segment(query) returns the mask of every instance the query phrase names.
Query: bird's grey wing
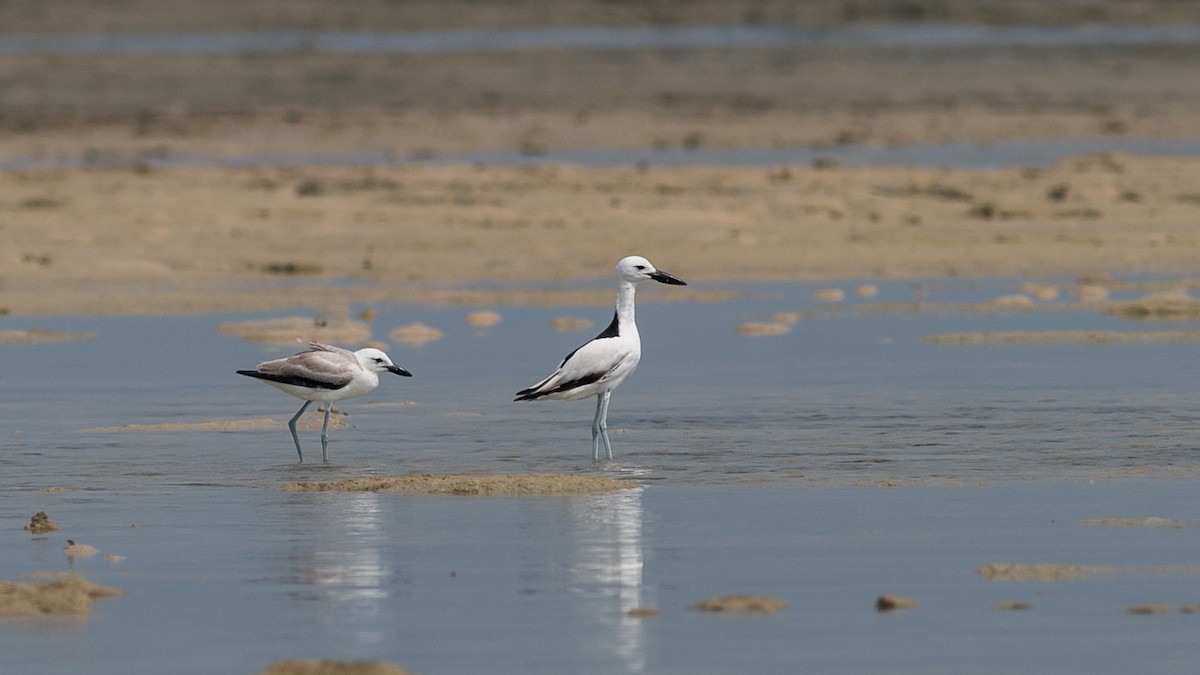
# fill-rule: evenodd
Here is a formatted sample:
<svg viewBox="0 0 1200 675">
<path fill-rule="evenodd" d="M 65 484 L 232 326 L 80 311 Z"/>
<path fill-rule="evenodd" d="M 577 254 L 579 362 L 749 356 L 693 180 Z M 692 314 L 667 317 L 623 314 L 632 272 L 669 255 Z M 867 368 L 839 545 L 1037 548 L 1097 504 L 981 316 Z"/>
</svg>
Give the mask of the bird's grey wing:
<svg viewBox="0 0 1200 675">
<path fill-rule="evenodd" d="M 309 347 L 308 351 L 328 352 L 341 355 L 353 359 L 353 351 L 340 347 L 323 343 L 313 340 L 299 340 Z"/>
<path fill-rule="evenodd" d="M 276 381 L 333 389 L 345 386 L 353 379 L 355 362 L 344 355 L 334 351 L 316 350 L 299 353 L 291 357 L 265 362 L 259 365 L 258 371 Z"/>
</svg>

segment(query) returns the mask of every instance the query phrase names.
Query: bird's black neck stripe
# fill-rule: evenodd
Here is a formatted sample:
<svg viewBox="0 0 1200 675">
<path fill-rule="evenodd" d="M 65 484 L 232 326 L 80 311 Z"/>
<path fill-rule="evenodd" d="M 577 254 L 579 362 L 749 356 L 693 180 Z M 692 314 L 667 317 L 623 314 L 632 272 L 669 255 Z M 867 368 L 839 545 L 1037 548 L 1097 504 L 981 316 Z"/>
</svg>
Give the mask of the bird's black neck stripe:
<svg viewBox="0 0 1200 675">
<path fill-rule="evenodd" d="M 618 313 L 614 312 L 614 318 L 608 327 L 602 332 L 594 338 L 589 343 L 596 340 L 619 337 L 620 331 L 619 317 Z M 568 361 L 584 345 L 581 345 L 566 356 L 560 364 L 559 368 Z"/>
<path fill-rule="evenodd" d="M 610 338 L 619 337 L 620 333 L 619 315 L 614 311 L 614 318 L 608 327 L 595 338 L 596 339 Z"/>
</svg>

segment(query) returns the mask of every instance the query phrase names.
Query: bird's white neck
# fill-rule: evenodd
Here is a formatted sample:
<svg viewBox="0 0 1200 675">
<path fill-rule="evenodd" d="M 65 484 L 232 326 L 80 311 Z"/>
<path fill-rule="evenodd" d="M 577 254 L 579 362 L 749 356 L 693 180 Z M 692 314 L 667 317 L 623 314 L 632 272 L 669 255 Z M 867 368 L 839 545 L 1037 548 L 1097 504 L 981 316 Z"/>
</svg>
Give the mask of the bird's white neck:
<svg viewBox="0 0 1200 675">
<path fill-rule="evenodd" d="M 622 280 L 619 284 L 616 305 L 616 311 L 619 324 L 623 333 L 627 332 L 636 333 L 635 312 L 635 300 L 636 284 L 630 281 Z"/>
</svg>

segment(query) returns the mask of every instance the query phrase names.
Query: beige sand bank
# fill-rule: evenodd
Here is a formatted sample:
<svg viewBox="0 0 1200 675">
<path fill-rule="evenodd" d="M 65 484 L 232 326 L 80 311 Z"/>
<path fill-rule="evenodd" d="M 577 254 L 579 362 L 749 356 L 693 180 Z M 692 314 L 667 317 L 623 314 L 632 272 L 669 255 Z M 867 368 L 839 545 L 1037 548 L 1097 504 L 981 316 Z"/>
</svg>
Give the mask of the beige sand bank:
<svg viewBox="0 0 1200 675">
<path fill-rule="evenodd" d="M 76 575 L 66 575 L 50 581 L 33 583 L 23 583 L 0 580 L 0 619 L 26 619 L 41 616 L 61 615 L 72 616 L 87 615 L 96 600 L 123 595 L 122 591 L 90 582 Z"/>
<path fill-rule="evenodd" d="M 439 475 L 382 476 L 353 478 L 327 483 L 301 482 L 285 484 L 284 490 L 295 492 L 338 491 L 345 492 L 384 492 L 402 494 L 478 496 L 586 495 L 599 494 L 635 487 L 630 481 L 603 477 L 566 474 L 535 474 L 524 474 L 481 476 Z"/>
<path fill-rule="evenodd" d="M 1197 48 L 1183 46 L 1047 46 L 1000 49 L 883 47 L 847 45 L 725 49 L 547 50 L 422 55 L 321 53 L 149 55 L 0 54 L 0 159 L 65 160 L 85 167 L 0 172 L 0 314 L 161 313 L 330 307 L 352 302 L 608 304 L 608 288 L 545 288 L 543 281 L 608 278 L 618 257 L 638 252 L 689 281 L 982 275 L 1056 275 L 1185 274 L 1200 266 L 1198 160 L 1080 157 L 1045 170 L 963 171 L 839 168 L 836 163 L 754 168 L 618 169 L 482 167 L 447 159 L 481 149 L 539 154 L 570 148 L 780 148 L 909 143 L 1200 138 L 1200 89 L 1178 86 L 1194 78 Z M 370 2 L 349 7 L 316 1 L 180 2 L 70 0 L 53 12 L 30 0 L 0 6 L 5 33 L 20 35 L 271 30 L 380 31 L 543 26 L 646 26 L 744 23 L 795 26 L 944 22 L 994 25 L 1175 24 L 1200 22 L 1200 6 L 1166 0 L 984 3 L 949 0 L 857 0 L 618 3 L 596 1 Z M 444 165 L 365 167 L 307 166 L 157 168 L 148 160 L 363 153 L 448 160 Z M 676 302 L 721 297 L 693 290 L 661 296 Z M 490 287 L 493 281 L 519 282 L 502 294 Z"/>
<path fill-rule="evenodd" d="M 411 671 L 399 667 L 388 662 L 376 661 L 297 660 L 290 660 L 282 659 L 272 662 L 268 668 L 262 671 L 259 675 L 411 675 Z"/>
<path fill-rule="evenodd" d="M 990 581 L 1013 581 L 1017 582 L 1036 581 L 1072 581 L 1098 575 L 1120 574 L 1200 574 L 1200 565 L 1128 565 L 1122 566 L 1042 563 L 1034 564 L 1010 563 L 993 563 L 976 569 L 976 573 Z"/>
<path fill-rule="evenodd" d="M 16 314 L 73 313 L 161 313 L 338 306 L 342 302 L 411 301 L 441 303 L 611 303 L 608 281 L 614 261 L 634 250 L 688 280 L 1009 275 L 1187 274 L 1200 263 L 1200 191 L 1189 178 L 1200 170 L 1200 160 L 1093 157 L 1067 160 L 1050 170 L 954 171 L 907 169 L 715 168 L 635 169 L 431 167 L 112 170 L 0 173 L 0 208 L 9 224 L 0 230 L 0 309 Z M 595 290 L 501 292 L 472 286 L 492 280 L 525 281 L 600 278 Z M 722 293 L 679 290 L 664 300 L 720 299 Z M 297 187 L 315 180 L 328 188 L 308 196 Z"/>
</svg>

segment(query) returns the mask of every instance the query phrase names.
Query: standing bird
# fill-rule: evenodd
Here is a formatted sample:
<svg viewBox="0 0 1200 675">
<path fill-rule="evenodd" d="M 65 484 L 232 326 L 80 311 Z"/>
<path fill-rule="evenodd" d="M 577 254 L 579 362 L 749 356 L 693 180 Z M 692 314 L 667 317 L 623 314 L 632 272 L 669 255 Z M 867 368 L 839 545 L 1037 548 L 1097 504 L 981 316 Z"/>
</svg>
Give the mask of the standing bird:
<svg viewBox="0 0 1200 675">
<path fill-rule="evenodd" d="M 611 460 L 613 456 L 607 430 L 607 412 L 611 394 L 637 367 L 641 354 L 640 338 L 635 321 L 635 297 L 636 283 L 651 279 L 665 284 L 686 285 L 684 281 L 654 267 L 646 258 L 631 255 L 620 260 L 616 266 L 618 285 L 615 315 L 611 324 L 597 336 L 566 356 L 555 371 L 546 379 L 517 393 L 515 402 L 543 399 L 578 400 L 593 396 L 598 400 L 592 426 L 593 460 L 599 461 L 599 443 L 603 441 L 607 459 Z"/>
<path fill-rule="evenodd" d="M 323 461 L 327 463 L 328 425 L 331 408 L 334 401 L 365 395 L 375 389 L 379 383 L 377 372 L 389 372 L 408 377 L 412 373 L 392 363 L 387 354 L 378 349 L 368 348 L 353 351 L 308 340 L 309 349 L 289 357 L 267 361 L 259 364 L 256 370 L 237 370 L 237 374 L 257 378 L 305 402 L 288 423 L 301 464 L 304 458 L 296 429 L 296 422 L 313 400 L 322 403 L 325 407 L 321 437 Z"/>
</svg>

